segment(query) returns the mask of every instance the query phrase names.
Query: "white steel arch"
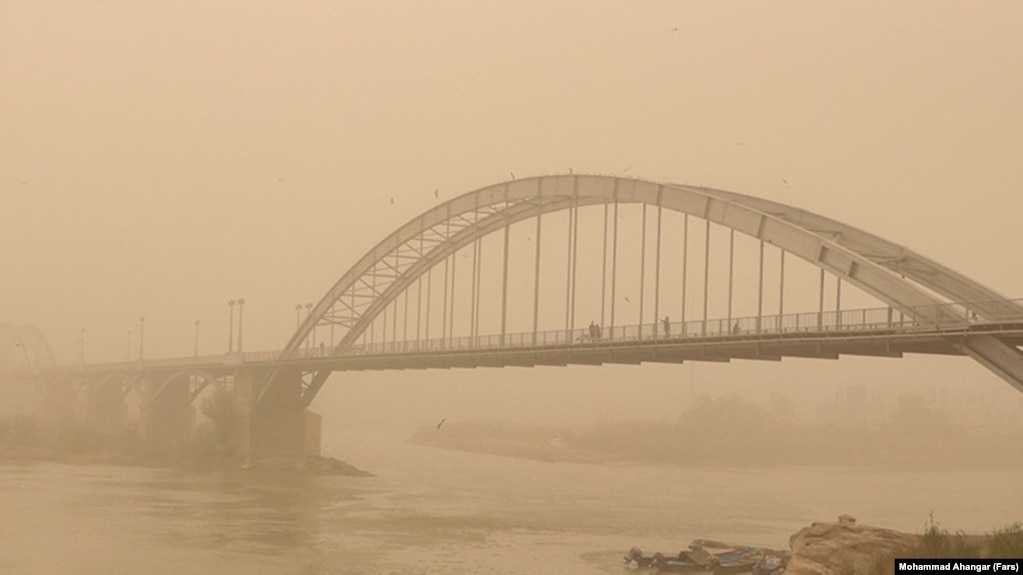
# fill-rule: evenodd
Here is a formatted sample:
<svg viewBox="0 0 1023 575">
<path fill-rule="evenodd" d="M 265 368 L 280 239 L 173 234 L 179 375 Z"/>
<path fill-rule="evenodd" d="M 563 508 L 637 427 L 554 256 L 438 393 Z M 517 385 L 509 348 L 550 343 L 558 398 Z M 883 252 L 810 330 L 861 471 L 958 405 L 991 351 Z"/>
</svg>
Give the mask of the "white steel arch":
<svg viewBox="0 0 1023 575">
<path fill-rule="evenodd" d="M 969 324 L 968 312 L 982 318 L 1023 319 L 1023 308 L 983 285 L 910 250 L 852 226 L 787 205 L 737 193 L 696 186 L 669 184 L 616 176 L 568 174 L 544 176 L 508 181 L 463 194 L 424 212 L 382 240 L 345 273 L 317 303 L 284 348 L 282 359 L 293 356 L 318 325 L 331 325 L 342 330 L 340 341 L 334 345 L 333 354 L 345 353 L 389 303 L 427 272 L 452 254 L 480 238 L 537 215 L 578 207 L 616 203 L 642 203 L 692 215 L 769 243 L 845 280 L 919 322 L 944 325 Z M 1023 353 L 992 336 L 970 336 L 958 343 L 962 350 L 1023 392 Z M 316 375 L 308 390 L 314 394 L 330 372 Z M 962 303 L 964 312 L 953 311 L 948 302 Z"/>
</svg>

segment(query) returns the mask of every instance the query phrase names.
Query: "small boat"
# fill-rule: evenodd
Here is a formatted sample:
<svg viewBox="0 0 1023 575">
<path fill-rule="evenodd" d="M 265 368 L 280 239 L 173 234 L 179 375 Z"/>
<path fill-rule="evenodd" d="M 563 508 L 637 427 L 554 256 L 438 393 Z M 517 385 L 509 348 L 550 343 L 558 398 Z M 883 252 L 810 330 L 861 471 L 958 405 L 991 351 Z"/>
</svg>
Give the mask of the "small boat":
<svg viewBox="0 0 1023 575">
<path fill-rule="evenodd" d="M 689 545 L 689 549 L 681 551 L 678 555 L 670 558 L 658 552 L 648 557 L 637 547 L 633 547 L 625 558 L 626 566 L 633 569 L 648 569 L 660 573 L 712 573 L 716 575 L 726 575 L 738 573 L 756 573 L 756 575 L 772 575 L 780 570 L 787 564 L 788 553 L 756 547 L 732 545 L 712 540 L 696 539 Z"/>
<path fill-rule="evenodd" d="M 646 569 L 651 568 L 652 564 L 664 560 L 663 555 L 659 553 L 649 556 L 645 556 L 639 547 L 635 546 L 630 549 L 628 554 L 624 558 L 625 566 L 631 569 Z"/>
<path fill-rule="evenodd" d="M 752 571 L 752 575 L 773 575 L 779 572 L 786 567 L 789 557 L 789 553 L 782 553 L 780 554 L 770 554 L 765 556 L 754 564 Z"/>
</svg>

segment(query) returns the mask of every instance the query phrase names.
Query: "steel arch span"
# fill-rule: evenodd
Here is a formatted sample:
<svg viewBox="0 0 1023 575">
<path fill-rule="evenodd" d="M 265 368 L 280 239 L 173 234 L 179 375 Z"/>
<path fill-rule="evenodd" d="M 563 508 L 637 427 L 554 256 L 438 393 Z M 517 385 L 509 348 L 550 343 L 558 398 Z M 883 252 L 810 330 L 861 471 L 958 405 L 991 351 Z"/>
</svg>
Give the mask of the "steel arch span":
<svg viewBox="0 0 1023 575">
<path fill-rule="evenodd" d="M 1023 320 L 1023 307 L 973 280 L 911 250 L 844 223 L 788 205 L 738 193 L 697 186 L 673 184 L 613 176 L 568 174 L 516 179 L 468 192 L 422 213 L 383 239 L 338 279 L 305 318 L 286 346 L 280 359 L 293 357 L 318 326 L 327 325 L 341 329 L 340 341 L 334 345 L 333 354 L 346 354 L 382 311 L 426 273 L 463 247 L 525 219 L 539 218 L 544 214 L 594 205 L 645 204 L 701 218 L 772 245 L 854 285 L 916 321 L 934 325 L 967 324 L 973 318 Z M 1023 392 L 1023 352 L 991 335 L 970 335 L 955 343 L 962 351 Z M 306 406 L 329 375 L 329 370 L 316 373 L 307 389 Z M 951 310 L 949 303 L 962 304 L 959 311 Z"/>
<path fill-rule="evenodd" d="M 25 325 L 17 326 L 9 324 L 0 324 L 0 371 L 8 370 L 44 368 L 51 367 L 55 364 L 52 351 L 48 341 L 39 328 L 33 325 Z"/>
</svg>

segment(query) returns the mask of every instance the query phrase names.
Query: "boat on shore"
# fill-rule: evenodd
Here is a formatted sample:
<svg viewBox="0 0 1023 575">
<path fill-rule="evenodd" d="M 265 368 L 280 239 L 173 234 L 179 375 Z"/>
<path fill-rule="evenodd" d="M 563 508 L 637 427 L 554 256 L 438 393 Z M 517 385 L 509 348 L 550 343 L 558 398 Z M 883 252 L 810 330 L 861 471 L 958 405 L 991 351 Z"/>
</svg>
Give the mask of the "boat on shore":
<svg viewBox="0 0 1023 575">
<path fill-rule="evenodd" d="M 758 575 L 772 575 L 781 571 L 787 563 L 788 552 L 741 545 L 733 545 L 712 540 L 696 539 L 684 550 L 673 556 L 669 557 L 659 552 L 647 557 L 639 547 L 633 547 L 625 558 L 625 564 L 628 568 L 649 570 L 658 573 L 712 573 L 716 575 L 751 573 Z"/>
</svg>

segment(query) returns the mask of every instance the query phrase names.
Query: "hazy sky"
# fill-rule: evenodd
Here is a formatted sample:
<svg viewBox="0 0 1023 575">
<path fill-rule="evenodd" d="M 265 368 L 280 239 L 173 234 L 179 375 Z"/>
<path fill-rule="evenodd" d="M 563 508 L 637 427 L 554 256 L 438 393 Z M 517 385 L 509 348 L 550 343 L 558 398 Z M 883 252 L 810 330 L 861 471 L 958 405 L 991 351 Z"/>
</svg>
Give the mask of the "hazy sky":
<svg viewBox="0 0 1023 575">
<path fill-rule="evenodd" d="M 1023 297 L 1020 218 L 1023 208 L 1023 8 L 1018 2 L 517 2 L 69 1 L 0 1 L 0 322 L 37 324 L 64 358 L 75 358 L 79 329 L 87 329 L 87 356 L 97 361 L 123 358 L 128 332 L 145 315 L 147 356 L 191 354 L 194 320 L 201 320 L 202 352 L 217 353 L 226 348 L 229 298 L 246 298 L 246 348 L 270 349 L 283 346 L 294 326 L 294 304 L 316 301 L 369 247 L 403 223 L 440 200 L 509 178 L 556 172 L 610 172 L 728 189 L 794 204 L 866 229 L 943 262 L 1008 296 Z M 975 377 L 1011 389 L 964 358 L 950 376 L 945 362 L 872 361 L 868 367 L 896 377 Z M 854 363 L 785 362 L 783 378 L 811 380 Z M 577 377 L 607 380 L 620 370 L 503 371 L 500 378 Z M 748 365 L 711 368 L 726 378 L 760 378 Z M 669 366 L 635 372 L 655 380 L 677 378 Z M 452 377 L 443 372 L 394 377 Z"/>
</svg>

